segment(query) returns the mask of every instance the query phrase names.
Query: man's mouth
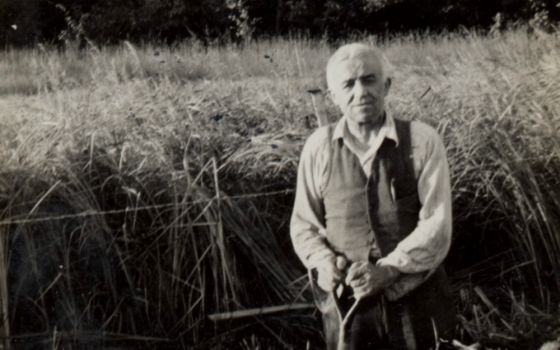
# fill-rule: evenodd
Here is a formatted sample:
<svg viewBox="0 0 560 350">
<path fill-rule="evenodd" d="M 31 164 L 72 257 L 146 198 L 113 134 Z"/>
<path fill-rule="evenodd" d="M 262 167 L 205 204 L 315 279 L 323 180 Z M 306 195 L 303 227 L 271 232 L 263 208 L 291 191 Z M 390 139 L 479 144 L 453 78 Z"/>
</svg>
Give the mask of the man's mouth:
<svg viewBox="0 0 560 350">
<path fill-rule="evenodd" d="M 363 103 L 362 104 L 358 104 L 354 105 L 354 107 L 363 108 L 368 107 L 372 107 L 375 105 L 372 103 Z"/>
</svg>

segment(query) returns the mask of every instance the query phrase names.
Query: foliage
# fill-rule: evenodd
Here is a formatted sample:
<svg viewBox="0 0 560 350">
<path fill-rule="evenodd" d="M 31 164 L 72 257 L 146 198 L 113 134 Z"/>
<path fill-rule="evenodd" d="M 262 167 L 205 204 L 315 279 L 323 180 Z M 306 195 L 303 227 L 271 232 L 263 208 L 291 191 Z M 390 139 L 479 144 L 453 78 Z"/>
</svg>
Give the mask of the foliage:
<svg viewBox="0 0 560 350">
<path fill-rule="evenodd" d="M 206 317 L 215 312 L 308 301 L 304 272 L 293 255 L 287 233 L 298 155 L 304 140 L 314 129 L 314 107 L 305 90 L 324 87 L 323 68 L 331 50 L 329 42 L 304 39 L 251 41 L 240 47 L 234 44 L 206 47 L 195 39 L 172 48 L 149 43 L 139 48 L 128 42 L 118 46 L 60 51 L 38 48 L 2 52 L 0 114 L 0 227 L 5 255 L 0 266 L 11 273 L 9 313 L 12 333 L 50 345 L 76 343 L 76 347 L 122 344 L 132 346 L 188 348 L 192 345 L 233 347 L 258 341 L 303 347 L 308 339 L 313 346 L 320 346 L 315 320 L 310 312 L 290 313 L 214 324 Z M 447 146 L 452 176 L 455 223 L 454 247 L 447 261 L 462 316 L 462 338 L 492 338 L 489 332 L 509 337 L 511 344 L 530 341 L 515 330 L 527 330 L 527 337 L 540 333 L 532 319 L 555 314 L 559 289 L 560 209 L 559 84 L 560 50 L 558 33 L 518 30 L 482 36 L 474 32 L 436 36 L 408 35 L 380 43 L 393 65 L 393 87 L 388 101 L 390 112 L 404 118 L 422 120 L 437 128 Z M 321 102 L 333 121 L 338 111 L 328 100 Z"/>
<path fill-rule="evenodd" d="M 237 39 L 249 41 L 253 38 L 254 32 L 255 20 L 250 18 L 246 2 L 242 0 L 226 0 L 226 6 L 230 13 L 229 18 L 233 25 L 232 31 Z"/>
<path fill-rule="evenodd" d="M 362 32 L 381 34 L 419 30 L 439 31 L 460 28 L 489 28 L 493 23 L 493 19 L 498 13 L 509 26 L 530 22 L 533 27 L 552 29 L 560 18 L 560 8 L 557 0 L 497 0 L 493 1 L 469 0 L 450 1 L 446 0 L 326 0 L 278 0 L 265 2 L 253 0 L 170 0 L 166 1 L 148 0 L 129 0 L 125 1 L 107 0 L 60 0 L 56 1 L 46 0 L 0 0 L 0 45 L 26 46 L 39 42 L 54 42 L 63 47 L 68 33 L 75 32 L 72 23 L 81 28 L 84 35 L 96 44 L 116 43 L 123 40 L 175 42 L 188 37 L 200 40 L 206 43 L 218 40 L 224 42 L 263 36 L 305 33 L 318 37 L 328 36 L 333 39 L 343 38 Z M 16 25 L 17 31 L 11 26 Z"/>
</svg>

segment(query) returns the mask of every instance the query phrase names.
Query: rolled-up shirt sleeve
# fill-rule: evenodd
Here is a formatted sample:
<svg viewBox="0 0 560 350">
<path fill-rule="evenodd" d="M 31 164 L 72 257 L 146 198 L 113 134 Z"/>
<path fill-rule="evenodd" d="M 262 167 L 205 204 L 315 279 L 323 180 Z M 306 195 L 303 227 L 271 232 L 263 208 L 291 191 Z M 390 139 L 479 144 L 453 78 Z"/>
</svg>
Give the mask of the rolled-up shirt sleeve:
<svg viewBox="0 0 560 350">
<path fill-rule="evenodd" d="M 403 273 L 415 273 L 432 271 L 441 264 L 448 252 L 451 244 L 452 220 L 451 194 L 449 168 L 444 145 L 436 131 L 423 125 L 422 130 L 427 137 L 421 145 L 422 149 L 420 163 L 418 181 L 418 193 L 421 205 L 417 227 L 404 239 L 398 244 L 395 250 L 377 262 L 381 265 L 390 265 L 395 267 Z"/>
<path fill-rule="evenodd" d="M 299 160 L 295 201 L 290 224 L 290 233 L 295 252 L 307 269 L 315 268 L 321 261 L 333 257 L 334 253 L 329 247 L 325 237 L 324 208 L 322 202 L 322 181 L 327 170 L 327 162 L 325 149 L 329 141 L 325 128 L 321 128 L 309 137 L 304 146 Z"/>
</svg>

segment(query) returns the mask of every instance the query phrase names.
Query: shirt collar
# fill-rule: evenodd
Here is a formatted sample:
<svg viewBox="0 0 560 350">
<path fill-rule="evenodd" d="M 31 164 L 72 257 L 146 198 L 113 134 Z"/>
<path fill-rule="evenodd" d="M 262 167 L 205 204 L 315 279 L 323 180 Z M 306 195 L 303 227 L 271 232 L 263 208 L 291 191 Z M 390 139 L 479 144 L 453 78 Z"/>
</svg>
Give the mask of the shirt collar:
<svg viewBox="0 0 560 350">
<path fill-rule="evenodd" d="M 389 114 L 385 112 L 385 118 L 384 122 L 379 131 L 378 135 L 382 135 L 384 137 L 393 140 L 398 147 L 399 143 L 394 118 Z M 336 124 L 332 136 L 332 141 L 345 138 L 345 131 L 347 128 L 347 119 L 344 115 Z"/>
</svg>

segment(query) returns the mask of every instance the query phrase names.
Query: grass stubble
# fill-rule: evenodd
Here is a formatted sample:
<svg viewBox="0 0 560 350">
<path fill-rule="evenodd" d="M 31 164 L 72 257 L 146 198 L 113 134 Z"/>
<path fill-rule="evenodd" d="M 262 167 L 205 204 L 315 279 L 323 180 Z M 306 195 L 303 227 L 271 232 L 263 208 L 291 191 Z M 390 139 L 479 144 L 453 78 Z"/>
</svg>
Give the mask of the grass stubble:
<svg viewBox="0 0 560 350">
<path fill-rule="evenodd" d="M 316 127 L 313 104 L 307 90 L 317 88 L 326 89 L 322 71 L 332 47 L 325 42 L 296 37 L 209 48 L 192 41 L 170 48 L 125 43 L 120 46 L 61 52 L 44 47 L 0 52 L 0 121 L 0 210 L 1 254 L 3 331 L 12 346 L 34 343 L 56 348 L 114 346 L 193 348 L 302 348 L 319 343 L 314 315 L 309 312 L 292 312 L 213 323 L 208 314 L 265 306 L 309 302 L 304 272 L 289 249 L 288 229 L 298 156 L 304 140 Z M 388 112 L 404 118 L 421 120 L 437 128 L 447 148 L 452 177 L 455 222 L 454 245 L 447 264 L 453 278 L 461 322 L 461 340 L 482 342 L 487 348 L 527 348 L 560 334 L 560 327 L 552 321 L 557 314 L 560 286 L 560 137 L 560 42 L 558 34 L 512 30 L 486 37 L 475 33 L 406 36 L 379 42 L 392 65 L 393 85 L 388 102 Z M 333 122 L 337 117 L 336 108 L 326 99 L 319 101 Z"/>
</svg>

